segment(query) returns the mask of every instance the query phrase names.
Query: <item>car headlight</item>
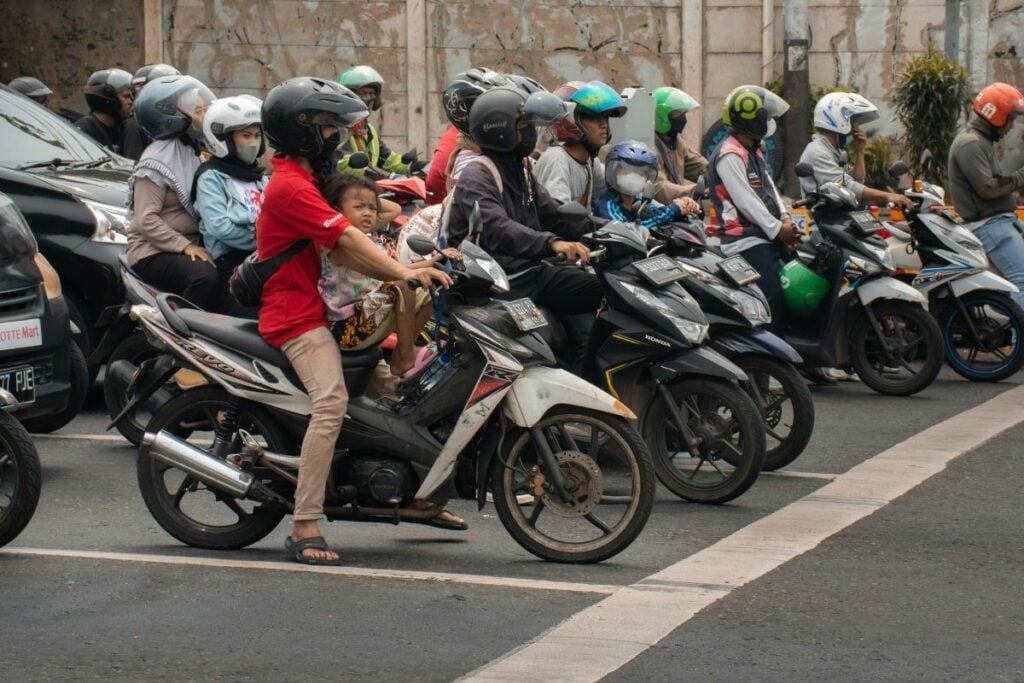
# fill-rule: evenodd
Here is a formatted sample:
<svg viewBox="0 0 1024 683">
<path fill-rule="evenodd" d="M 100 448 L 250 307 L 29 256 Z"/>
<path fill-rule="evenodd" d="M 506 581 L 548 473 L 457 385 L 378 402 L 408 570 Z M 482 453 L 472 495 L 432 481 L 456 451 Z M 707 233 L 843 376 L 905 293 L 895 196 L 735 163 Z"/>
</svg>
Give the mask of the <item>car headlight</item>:
<svg viewBox="0 0 1024 683">
<path fill-rule="evenodd" d="M 622 286 L 644 304 L 654 309 L 661 315 L 668 319 L 680 333 L 685 341 L 692 345 L 699 345 L 706 339 L 710 325 L 688 319 L 679 315 L 656 295 L 644 288 L 635 286 L 626 282 L 621 282 Z"/>
<path fill-rule="evenodd" d="M 868 243 L 862 243 L 862 246 L 881 262 L 886 269 L 891 270 L 894 268 L 894 260 L 891 252 L 888 247 L 881 247 Z"/>
<path fill-rule="evenodd" d="M 90 241 L 112 244 L 127 244 L 127 235 L 129 223 L 127 208 L 110 205 L 84 199 L 79 199 L 94 217 L 95 228 Z"/>
</svg>

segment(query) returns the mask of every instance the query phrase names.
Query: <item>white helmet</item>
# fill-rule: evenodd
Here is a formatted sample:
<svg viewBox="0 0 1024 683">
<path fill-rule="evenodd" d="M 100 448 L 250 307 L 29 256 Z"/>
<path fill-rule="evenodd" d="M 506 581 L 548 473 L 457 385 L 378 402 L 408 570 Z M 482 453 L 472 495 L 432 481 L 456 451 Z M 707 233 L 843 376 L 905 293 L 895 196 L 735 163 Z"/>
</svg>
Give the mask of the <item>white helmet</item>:
<svg viewBox="0 0 1024 683">
<path fill-rule="evenodd" d="M 879 118 L 877 107 L 861 95 L 853 93 L 833 92 L 822 96 L 818 101 L 814 110 L 813 124 L 815 128 L 835 132 L 841 134 L 849 134 L 854 125 L 860 126 Z"/>
<path fill-rule="evenodd" d="M 260 115 L 262 103 L 260 99 L 250 95 L 240 95 L 216 99 L 206 111 L 203 121 L 203 128 L 205 143 L 209 151 L 218 158 L 224 158 L 236 152 L 231 133 L 255 124 L 262 125 Z M 261 144 L 260 154 L 264 151 Z"/>
</svg>

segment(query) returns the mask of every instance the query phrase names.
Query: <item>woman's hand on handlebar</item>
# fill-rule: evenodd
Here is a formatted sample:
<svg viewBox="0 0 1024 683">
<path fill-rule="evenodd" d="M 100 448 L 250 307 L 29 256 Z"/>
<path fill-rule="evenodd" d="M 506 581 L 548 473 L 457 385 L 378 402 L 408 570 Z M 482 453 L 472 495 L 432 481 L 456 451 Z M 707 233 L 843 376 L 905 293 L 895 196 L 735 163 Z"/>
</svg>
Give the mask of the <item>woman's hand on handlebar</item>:
<svg viewBox="0 0 1024 683">
<path fill-rule="evenodd" d="M 204 248 L 194 244 L 190 244 L 184 249 L 183 253 L 190 258 L 191 261 L 201 260 L 215 266 L 214 260 L 208 252 Z"/>
<path fill-rule="evenodd" d="M 584 264 L 588 263 L 590 259 L 590 249 L 582 243 L 576 242 L 570 242 L 562 240 L 554 240 L 549 245 L 549 249 L 556 255 L 564 255 L 566 261 L 570 262 L 574 262 L 578 261 Z"/>
<path fill-rule="evenodd" d="M 463 259 L 461 252 L 457 249 L 451 247 L 440 250 L 430 257 L 430 260 L 434 263 L 442 261 L 446 258 L 452 261 L 462 261 Z"/>
</svg>

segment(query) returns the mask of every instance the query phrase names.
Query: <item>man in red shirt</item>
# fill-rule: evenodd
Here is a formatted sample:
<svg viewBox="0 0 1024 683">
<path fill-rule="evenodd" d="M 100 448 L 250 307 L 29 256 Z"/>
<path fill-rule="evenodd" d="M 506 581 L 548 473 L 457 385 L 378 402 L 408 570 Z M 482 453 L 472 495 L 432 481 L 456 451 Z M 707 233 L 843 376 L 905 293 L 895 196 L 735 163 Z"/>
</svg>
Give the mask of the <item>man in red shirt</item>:
<svg viewBox="0 0 1024 683">
<path fill-rule="evenodd" d="M 382 253 L 362 231 L 349 229 L 347 219 L 329 206 L 317 189 L 315 176 L 341 142 L 341 132 L 368 115 L 365 103 L 345 87 L 322 79 L 301 77 L 290 79 L 271 90 L 263 104 L 262 119 L 266 137 L 277 152 L 272 161 L 275 170 L 264 191 L 257 223 L 257 251 L 262 260 L 281 253 L 299 240 L 310 240 L 309 246 L 283 264 L 264 285 L 258 328 L 268 343 L 281 349 L 299 376 L 311 400 L 312 412 L 303 441 L 295 500 L 293 531 L 284 544 L 296 561 L 308 564 L 338 564 L 340 560 L 320 534 L 318 522 L 322 517 L 325 486 L 348 400 L 339 349 L 328 329 L 323 303 L 316 286 L 321 273 L 320 248 L 340 249 L 351 268 L 382 281 L 417 280 L 425 287 L 451 284 L 447 275 L 435 269 L 411 270 Z"/>
</svg>

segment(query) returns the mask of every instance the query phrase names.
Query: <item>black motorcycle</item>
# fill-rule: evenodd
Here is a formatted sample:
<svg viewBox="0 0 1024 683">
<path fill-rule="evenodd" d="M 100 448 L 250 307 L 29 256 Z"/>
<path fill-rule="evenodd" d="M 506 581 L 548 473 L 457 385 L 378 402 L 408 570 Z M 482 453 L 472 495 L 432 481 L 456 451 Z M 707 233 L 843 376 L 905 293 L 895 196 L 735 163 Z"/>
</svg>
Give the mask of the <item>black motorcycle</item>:
<svg viewBox="0 0 1024 683">
<path fill-rule="evenodd" d="M 0 409 L 0 548 L 18 536 L 32 518 L 39 500 L 41 485 L 41 467 L 36 449 L 27 431 L 16 418 Z M 14 405 L 16 401 L 12 395 L 0 388 L 0 405 Z"/>
</svg>

